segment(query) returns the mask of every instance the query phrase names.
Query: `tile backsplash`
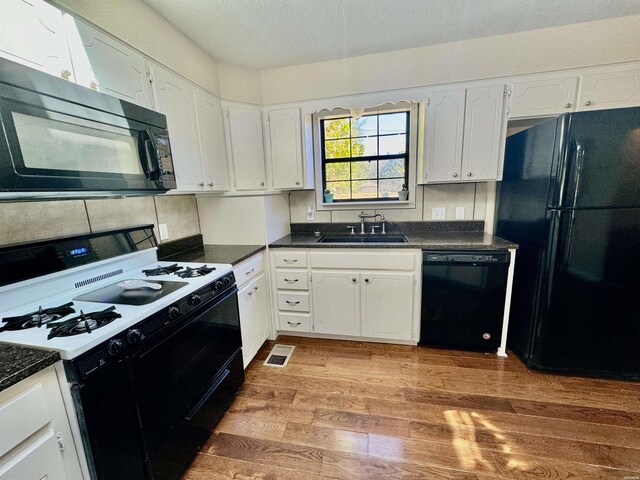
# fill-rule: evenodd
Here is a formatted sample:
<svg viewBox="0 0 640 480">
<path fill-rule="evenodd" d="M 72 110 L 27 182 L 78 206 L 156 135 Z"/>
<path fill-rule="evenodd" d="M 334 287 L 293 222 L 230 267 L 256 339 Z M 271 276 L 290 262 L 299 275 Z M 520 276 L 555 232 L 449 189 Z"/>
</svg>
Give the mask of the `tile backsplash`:
<svg viewBox="0 0 640 480">
<path fill-rule="evenodd" d="M 158 223 L 166 223 L 169 235 L 166 241 L 170 241 L 199 234 L 200 230 L 196 201 L 194 195 L 165 195 L 153 197 L 131 197 L 119 199 L 96 199 L 0 203 L 0 245 L 19 243 L 142 224 L 153 224 L 156 236 L 159 242 Z"/>
</svg>

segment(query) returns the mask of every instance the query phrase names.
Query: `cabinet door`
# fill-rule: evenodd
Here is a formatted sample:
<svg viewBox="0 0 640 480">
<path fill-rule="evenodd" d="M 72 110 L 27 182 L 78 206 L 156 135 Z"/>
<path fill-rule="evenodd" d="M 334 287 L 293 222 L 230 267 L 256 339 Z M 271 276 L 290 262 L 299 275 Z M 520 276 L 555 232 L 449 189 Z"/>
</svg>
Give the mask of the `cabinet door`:
<svg viewBox="0 0 640 480">
<path fill-rule="evenodd" d="M 575 76 L 561 78 L 553 78 L 542 80 L 514 83 L 512 88 L 509 118 L 516 118 L 559 114 L 574 111 L 579 78 Z"/>
<path fill-rule="evenodd" d="M 434 182 L 450 182 L 460 179 L 460 173 L 462 154 L 465 106 L 465 89 L 430 94 L 426 114 L 425 150 L 424 169 L 422 177 L 423 182 L 429 183 Z"/>
<path fill-rule="evenodd" d="M 346 271 L 312 271 L 312 284 L 314 331 L 320 333 L 356 336 L 360 335 L 360 301 L 359 297 L 360 281 L 360 274 Z"/>
<path fill-rule="evenodd" d="M 69 478 L 66 474 L 59 445 L 54 431 L 51 429 L 21 451 L 0 468 L 0 480 L 34 479 L 59 480 L 65 480 Z"/>
<path fill-rule="evenodd" d="M 72 64 L 66 38 L 62 11 L 42 0 L 0 0 L 0 56 L 35 69 L 60 77 L 74 80 Z"/>
<path fill-rule="evenodd" d="M 234 175 L 234 186 L 236 190 L 264 190 L 266 185 L 265 175 L 263 141 L 262 133 L 261 110 L 256 108 L 233 106 L 227 107 L 229 145 L 231 149 L 230 154 L 232 162 Z"/>
<path fill-rule="evenodd" d="M 238 291 L 238 302 L 242 342 L 242 346 L 244 367 L 246 368 L 254 356 L 258 348 L 257 341 L 257 333 L 255 312 L 256 310 L 254 299 L 254 291 L 255 281 L 250 282 Z"/>
<path fill-rule="evenodd" d="M 68 15 L 64 14 L 64 21 L 72 59 L 76 83 L 84 86 L 148 108 L 152 108 L 151 88 L 147 74 L 145 60 L 141 54 L 88 25 Z"/>
<path fill-rule="evenodd" d="M 582 83 L 579 96 L 578 107 L 578 111 L 605 109 L 622 108 L 640 105 L 640 68 L 620 71 L 588 75 L 582 76 Z"/>
<path fill-rule="evenodd" d="M 215 191 L 229 191 L 229 181 L 224 131 L 223 113 L 220 100 L 214 96 L 200 89 L 195 89 L 195 96 L 199 138 L 202 157 L 202 164 L 204 175 L 205 189 Z"/>
<path fill-rule="evenodd" d="M 362 336 L 367 337 L 406 340 L 411 340 L 412 329 L 413 309 L 414 274 L 410 273 L 361 273 L 362 284 L 361 291 L 362 325 Z"/>
<path fill-rule="evenodd" d="M 292 109 L 273 110 L 268 113 L 271 153 L 271 160 L 273 176 L 273 188 L 278 189 L 294 189 L 303 187 L 303 169 L 301 123 L 301 113 L 299 108 L 290 108 Z"/>
<path fill-rule="evenodd" d="M 271 323 L 269 306 L 268 301 L 268 293 L 266 289 L 265 274 L 261 274 L 253 281 L 254 285 L 253 289 L 254 293 L 255 313 L 257 318 L 256 339 L 256 353 L 271 334 Z"/>
<path fill-rule="evenodd" d="M 492 86 L 467 89 L 462 165 L 462 181 L 496 180 L 500 161 L 501 144 L 505 141 L 503 125 L 504 103 L 505 88 L 503 84 Z"/>
<path fill-rule="evenodd" d="M 204 186 L 195 107 L 193 89 L 186 81 L 169 71 L 159 66 L 154 66 L 155 90 L 158 110 L 166 115 L 171 145 L 178 190 L 193 191 L 203 190 Z"/>
</svg>

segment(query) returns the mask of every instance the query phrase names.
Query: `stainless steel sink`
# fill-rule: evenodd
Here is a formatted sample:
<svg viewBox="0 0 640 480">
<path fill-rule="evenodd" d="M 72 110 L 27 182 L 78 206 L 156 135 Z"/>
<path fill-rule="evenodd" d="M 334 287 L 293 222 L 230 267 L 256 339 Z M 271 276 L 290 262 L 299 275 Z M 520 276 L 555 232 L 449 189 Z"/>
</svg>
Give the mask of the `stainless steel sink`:
<svg viewBox="0 0 640 480">
<path fill-rule="evenodd" d="M 329 236 L 325 236 L 320 239 L 318 243 L 406 243 L 407 241 L 406 237 L 401 235 L 381 235 L 379 234 L 375 235 L 371 234 L 369 235 L 351 235 Z"/>
</svg>

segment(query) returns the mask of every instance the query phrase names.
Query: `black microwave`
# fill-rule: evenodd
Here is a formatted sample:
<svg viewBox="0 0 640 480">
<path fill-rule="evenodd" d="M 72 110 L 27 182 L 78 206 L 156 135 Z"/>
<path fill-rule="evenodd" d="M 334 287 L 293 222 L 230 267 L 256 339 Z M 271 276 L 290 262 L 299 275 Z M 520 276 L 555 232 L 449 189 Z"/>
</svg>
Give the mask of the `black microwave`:
<svg viewBox="0 0 640 480">
<path fill-rule="evenodd" d="M 166 117 L 162 114 L 73 83 L 0 58 L 0 200 L 23 200 L 43 198 L 81 198 L 97 196 L 111 196 L 144 195 L 163 193 L 176 186 Z"/>
</svg>

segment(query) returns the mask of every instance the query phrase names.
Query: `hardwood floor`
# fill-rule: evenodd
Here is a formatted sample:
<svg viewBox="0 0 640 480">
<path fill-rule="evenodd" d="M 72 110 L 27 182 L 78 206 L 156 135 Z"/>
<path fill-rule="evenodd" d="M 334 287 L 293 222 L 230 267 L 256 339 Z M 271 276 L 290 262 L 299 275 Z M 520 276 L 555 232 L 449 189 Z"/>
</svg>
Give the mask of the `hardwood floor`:
<svg viewBox="0 0 640 480">
<path fill-rule="evenodd" d="M 482 353 L 428 349 L 418 347 L 287 337 L 279 337 L 278 342 L 297 346 L 286 368 L 267 367 L 262 364 L 274 342 L 265 344 L 246 372 L 246 382 L 234 402 L 184 476 L 184 480 L 259 479 L 267 480 L 364 479 L 615 479 L 640 479 L 640 384 L 544 374 L 527 370 L 514 356 L 504 359 Z"/>
</svg>

